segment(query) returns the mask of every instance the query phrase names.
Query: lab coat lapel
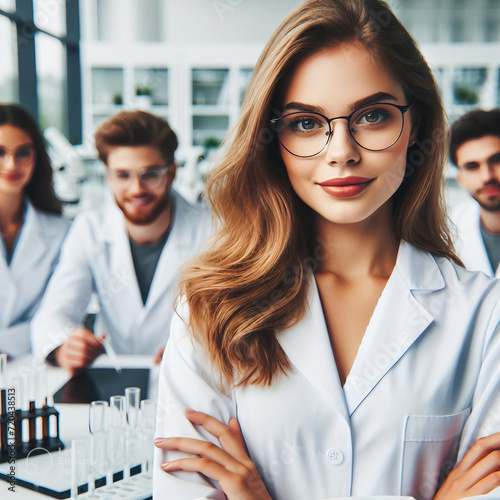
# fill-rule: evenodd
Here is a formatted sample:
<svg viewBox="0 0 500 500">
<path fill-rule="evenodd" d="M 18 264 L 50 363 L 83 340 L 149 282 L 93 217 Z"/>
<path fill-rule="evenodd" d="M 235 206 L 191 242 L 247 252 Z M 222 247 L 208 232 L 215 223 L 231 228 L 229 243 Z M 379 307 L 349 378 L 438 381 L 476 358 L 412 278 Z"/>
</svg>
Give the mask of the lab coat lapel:
<svg viewBox="0 0 500 500">
<path fill-rule="evenodd" d="M 348 414 L 344 393 L 339 378 L 325 321 L 319 294 L 315 280 L 311 277 L 309 306 L 305 316 L 297 325 L 279 334 L 279 342 L 295 368 L 301 372 L 311 383 L 315 388 L 341 415 L 347 422 Z"/>
<path fill-rule="evenodd" d="M 416 299 L 416 294 L 427 293 L 444 288 L 445 282 L 432 255 L 417 249 L 408 243 L 401 242 L 396 265 L 379 300 L 366 331 L 350 373 L 344 386 L 345 395 L 350 414 L 352 414 L 361 403 L 423 333 L 433 321 L 433 315 Z"/>
<path fill-rule="evenodd" d="M 186 261 L 191 252 L 193 243 L 190 233 L 191 224 L 186 218 L 186 214 L 181 202 L 172 190 L 173 212 L 173 219 L 171 225 L 170 233 L 160 256 L 148 296 L 146 303 L 146 309 L 150 310 L 158 300 L 165 297 L 165 290 L 170 287 L 177 278 L 179 270 L 179 266 Z"/>
<path fill-rule="evenodd" d="M 24 221 L 20 236 L 15 249 L 11 264 L 11 266 L 22 267 L 23 272 L 29 273 L 31 268 L 35 266 L 44 256 L 47 250 L 47 240 L 50 239 L 50 228 L 42 224 L 36 211 L 28 200 L 27 207 Z"/>
<path fill-rule="evenodd" d="M 10 269 L 4 259 L 1 259 L 2 285 L 5 289 L 6 299 L 2 304 L 2 310 L 0 324 L 2 327 L 10 324 L 16 305 L 18 299 L 16 287 L 12 277 L 11 269 L 15 268 L 25 274 L 36 274 L 35 269 L 36 265 L 43 259 L 48 247 L 47 242 L 51 237 L 50 228 L 42 224 L 37 212 L 28 200 L 26 200 L 27 206 L 22 229 L 17 242 L 11 262 Z"/>
<path fill-rule="evenodd" d="M 0 328 L 4 328 L 10 324 L 17 298 L 17 293 L 11 272 L 4 257 L 0 255 Z"/>
<path fill-rule="evenodd" d="M 460 240 L 458 241 L 459 253 L 466 267 L 470 267 L 471 269 L 481 271 L 491 276 L 495 275 L 488 257 L 482 236 L 480 227 L 481 223 L 480 216 L 480 207 L 478 203 L 471 199 L 470 203 L 466 204 L 468 209 L 464 217 L 459 235 Z"/>
<path fill-rule="evenodd" d="M 101 240 L 102 244 L 98 250 L 100 263 L 98 267 L 104 281 L 103 286 L 111 291 L 112 302 L 120 303 L 120 310 L 130 318 L 136 318 L 143 306 L 142 299 L 136 275 L 131 252 L 129 238 L 123 214 L 119 208 L 114 202 L 108 202 L 105 211 L 105 218 L 102 228 Z"/>
</svg>

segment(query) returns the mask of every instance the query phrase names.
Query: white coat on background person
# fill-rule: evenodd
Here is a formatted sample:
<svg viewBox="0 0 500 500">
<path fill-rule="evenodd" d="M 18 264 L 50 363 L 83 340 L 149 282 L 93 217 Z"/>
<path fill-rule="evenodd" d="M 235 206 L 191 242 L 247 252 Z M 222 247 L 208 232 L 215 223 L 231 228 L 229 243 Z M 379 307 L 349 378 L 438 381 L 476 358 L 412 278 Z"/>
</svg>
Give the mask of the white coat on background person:
<svg viewBox="0 0 500 500">
<path fill-rule="evenodd" d="M 220 378 L 211 368 L 206 352 L 187 330 L 188 310 L 183 305 L 173 320 L 170 339 L 165 352 L 160 373 L 156 437 L 175 436 L 206 440 L 220 446 L 216 438 L 188 420 L 183 413 L 186 407 L 194 408 L 227 424 L 230 418 L 238 419 L 249 455 L 274 500 L 314 500 L 353 496 L 365 498 L 378 495 L 403 495 L 425 500 L 433 498 L 439 481 L 443 479 L 477 438 L 500 430 L 500 283 L 479 273 L 471 273 L 443 258 L 436 257 L 402 241 L 396 264 L 376 307 L 351 370 L 343 387 L 339 379 L 316 283 L 311 283 L 308 313 L 297 325 L 279 334 L 278 339 L 293 366 L 292 372 L 282 376 L 269 387 L 248 386 L 232 388 L 226 396 L 219 389 Z M 160 469 L 160 464 L 188 455 L 178 452 L 155 449 L 154 498 L 182 500 L 227 498 L 207 478 L 192 472 L 166 473 Z M 500 499 L 500 490 L 485 496 Z"/>
<path fill-rule="evenodd" d="M 457 252 L 467 269 L 475 271 L 481 271 L 490 276 L 494 276 L 500 279 L 500 266 L 494 271 L 488 257 L 481 231 L 480 206 L 474 199 L 469 199 L 458 206 L 451 214 L 451 218 L 457 229 L 458 235 L 456 246 Z"/>
<path fill-rule="evenodd" d="M 134 268 L 128 235 L 123 214 L 113 201 L 109 201 L 101 209 L 84 213 L 77 217 L 62 249 L 60 263 L 48 287 L 47 292 L 32 325 L 32 343 L 35 354 L 44 358 L 52 351 L 63 343 L 73 329 L 81 325 L 92 294 L 96 291 L 100 305 L 94 328 L 96 335 L 103 333 L 110 336 L 114 348 L 118 354 L 155 354 L 167 342 L 173 310 L 172 305 L 176 295 L 176 280 L 179 266 L 194 254 L 211 229 L 211 218 L 201 208 L 193 206 L 172 190 L 173 219 L 169 235 L 159 259 L 146 303 L 143 303 Z"/>
<path fill-rule="evenodd" d="M 57 263 L 61 246 L 68 229 L 69 223 L 60 216 L 35 209 L 29 200 L 25 199 L 24 221 L 9 265 L 7 262 L 5 245 L 1 239 L 0 276 L 0 352 L 4 352 L 12 357 L 30 351 L 30 322 L 40 303 L 48 281 Z"/>
</svg>

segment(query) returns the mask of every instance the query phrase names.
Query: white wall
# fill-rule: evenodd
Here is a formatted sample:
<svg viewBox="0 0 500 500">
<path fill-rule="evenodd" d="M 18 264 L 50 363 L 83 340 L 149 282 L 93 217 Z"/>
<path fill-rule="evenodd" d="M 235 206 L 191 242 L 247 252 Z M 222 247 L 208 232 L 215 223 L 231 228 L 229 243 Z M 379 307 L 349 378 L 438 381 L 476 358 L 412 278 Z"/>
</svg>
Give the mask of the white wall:
<svg viewBox="0 0 500 500">
<path fill-rule="evenodd" d="M 163 39 L 170 42 L 190 43 L 245 42 L 260 42 L 265 43 L 284 18 L 304 0 L 170 0 L 162 3 L 162 21 L 161 26 Z"/>
</svg>

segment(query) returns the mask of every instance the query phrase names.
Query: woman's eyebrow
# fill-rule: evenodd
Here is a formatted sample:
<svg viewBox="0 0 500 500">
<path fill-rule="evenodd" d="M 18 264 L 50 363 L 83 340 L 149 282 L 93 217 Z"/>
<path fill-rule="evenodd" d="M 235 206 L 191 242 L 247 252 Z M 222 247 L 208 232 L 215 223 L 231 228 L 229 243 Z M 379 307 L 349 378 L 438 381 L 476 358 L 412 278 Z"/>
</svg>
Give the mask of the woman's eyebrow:
<svg viewBox="0 0 500 500">
<path fill-rule="evenodd" d="M 360 107 L 367 106 L 375 103 L 391 101 L 398 102 L 397 98 L 391 94 L 386 92 L 378 92 L 353 102 L 349 106 L 349 113 Z M 315 105 L 296 102 L 290 102 L 283 107 L 282 112 L 293 110 L 294 111 L 313 112 L 322 114 L 326 114 L 322 107 Z"/>
<path fill-rule="evenodd" d="M 314 105 L 307 104 L 298 102 L 290 102 L 283 107 L 282 112 L 283 113 L 290 110 L 296 111 L 313 112 L 317 113 L 324 114 L 324 109 L 321 107 Z"/>
<path fill-rule="evenodd" d="M 354 111 L 355 109 L 377 103 L 391 101 L 397 102 L 398 100 L 396 97 L 389 93 L 385 92 L 379 92 L 363 98 L 356 101 L 350 105 L 350 112 Z"/>
</svg>

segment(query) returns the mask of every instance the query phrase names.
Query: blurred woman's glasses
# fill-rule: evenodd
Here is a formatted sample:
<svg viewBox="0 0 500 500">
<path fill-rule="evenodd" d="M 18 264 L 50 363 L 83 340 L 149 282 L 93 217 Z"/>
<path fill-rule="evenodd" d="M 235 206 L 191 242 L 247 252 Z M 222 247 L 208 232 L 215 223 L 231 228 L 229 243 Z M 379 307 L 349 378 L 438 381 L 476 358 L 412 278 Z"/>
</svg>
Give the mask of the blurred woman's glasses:
<svg viewBox="0 0 500 500">
<path fill-rule="evenodd" d="M 110 169 L 109 166 L 106 170 L 106 174 L 111 181 L 118 187 L 122 189 L 129 187 L 133 182 L 136 175 L 140 183 L 144 188 L 153 189 L 160 185 L 165 175 L 170 167 L 168 166 L 162 166 L 160 167 L 153 167 L 142 169 L 137 172 L 121 169 Z"/>
<path fill-rule="evenodd" d="M 295 156 L 305 158 L 312 157 L 320 153 L 324 150 L 333 134 L 331 124 L 333 120 L 343 119 L 347 121 L 349 134 L 356 143 L 364 149 L 371 151 L 381 151 L 387 149 L 397 142 L 402 132 L 404 125 L 404 115 L 411 106 L 405 106 L 388 103 L 377 103 L 371 105 L 360 107 L 348 116 L 329 118 L 319 113 L 306 111 L 297 111 L 270 120 L 270 125 L 277 134 L 281 145 L 290 153 Z"/>
<path fill-rule="evenodd" d="M 35 155 L 35 150 L 33 145 L 27 145 L 19 147 L 15 150 L 10 150 L 0 145 L 0 168 L 4 168 L 8 161 L 9 157 L 12 157 L 16 166 L 20 167 L 24 167 L 30 165 L 34 161 Z"/>
</svg>

